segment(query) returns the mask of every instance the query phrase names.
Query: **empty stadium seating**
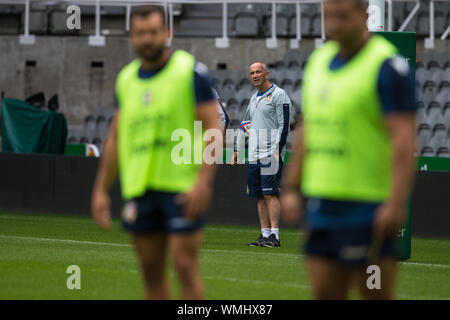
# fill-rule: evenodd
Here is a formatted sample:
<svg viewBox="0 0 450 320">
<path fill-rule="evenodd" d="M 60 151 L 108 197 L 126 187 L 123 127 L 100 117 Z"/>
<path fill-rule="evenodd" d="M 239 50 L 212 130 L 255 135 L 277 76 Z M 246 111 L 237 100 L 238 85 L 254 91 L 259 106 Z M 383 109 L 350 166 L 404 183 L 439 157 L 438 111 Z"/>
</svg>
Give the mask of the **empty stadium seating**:
<svg viewBox="0 0 450 320">
<path fill-rule="evenodd" d="M 417 63 L 416 74 L 416 95 L 418 110 L 416 129 L 418 143 L 416 151 L 417 155 L 428 156 L 450 157 L 450 55 L 446 52 L 430 50 L 425 52 L 423 60 Z M 291 130 L 295 128 L 301 109 L 301 91 L 303 75 L 303 69 L 310 52 L 297 50 L 286 52 L 282 60 L 269 64 L 271 71 L 271 80 L 281 86 L 288 94 L 292 100 L 291 121 Z M 237 128 L 243 118 L 248 99 L 256 91 L 249 82 L 245 80 L 246 74 L 242 71 L 235 72 L 223 70 L 213 72 L 214 81 L 224 101 L 231 120 L 230 127 Z M 291 147 L 291 132 L 288 138 L 288 147 Z"/>
<path fill-rule="evenodd" d="M 69 127 L 69 131 L 67 141 L 69 143 L 75 144 L 82 143 L 90 143 L 96 145 L 101 152 L 103 150 L 104 142 L 106 138 L 108 131 L 114 112 L 114 108 L 100 108 L 95 112 L 85 117 L 84 125 L 80 128 L 75 128 Z"/>
<path fill-rule="evenodd" d="M 416 74 L 416 89 L 417 103 L 419 108 L 416 129 L 418 140 L 417 155 L 450 157 L 450 55 L 446 52 L 427 50 L 417 65 Z M 174 8 L 175 37 L 217 37 L 222 35 L 222 5 L 208 3 L 176 4 Z M 82 31 L 69 31 L 65 24 L 67 3 L 46 2 L 32 1 L 30 8 L 30 34 L 64 35 L 69 34 L 92 34 L 96 9 L 92 6 L 80 6 L 84 17 Z M 265 38 L 272 36 L 272 4 L 251 3 L 247 4 L 229 3 L 228 8 L 228 35 L 232 37 L 254 37 Z M 298 118 L 301 108 L 301 92 L 305 62 L 310 52 L 297 50 L 288 52 L 270 65 L 271 80 L 286 90 L 292 101 L 291 122 L 293 127 Z M 230 124 L 232 128 L 237 128 L 244 115 L 248 99 L 254 91 L 245 71 L 218 70 L 213 72 L 214 80 L 224 101 L 231 120 Z M 93 114 L 87 116 L 81 129 L 70 129 L 68 141 L 75 143 L 95 143 L 101 148 L 112 116 L 113 109 L 100 109 Z M 0 4 L 0 34 L 18 34 L 23 32 L 24 4 Z M 295 5 L 286 3 L 276 5 L 276 32 L 278 37 L 296 37 L 296 14 Z M 306 38 L 318 37 L 321 33 L 320 7 L 316 4 L 304 3 L 301 7 L 301 26 L 302 36 Z M 117 34 L 125 34 L 125 6 L 101 6 L 102 29 L 117 30 Z M 414 31 L 422 39 L 429 35 L 429 0 L 421 0 L 421 6 L 417 14 L 406 27 L 406 31 Z M 435 2 L 435 26 L 436 36 L 440 36 L 450 23 L 450 2 Z M 393 14 L 394 30 L 399 28 L 415 5 L 411 2 L 395 1 Z"/>
<path fill-rule="evenodd" d="M 175 35 L 182 37 L 219 37 L 222 33 L 222 8 L 220 4 L 175 4 L 174 9 Z M 238 37 L 267 37 L 271 35 L 271 5 L 258 3 L 241 4 L 231 3 L 228 7 L 228 35 Z M 30 32 L 38 34 L 65 34 L 77 33 L 66 28 L 65 23 L 67 4 L 41 3 L 33 1 L 30 8 Z M 24 5 L 0 4 L 0 34 L 16 33 L 23 29 Z M 321 31 L 320 9 L 318 4 L 304 3 L 301 7 L 301 28 L 303 37 L 316 37 L 320 35 Z M 278 4 L 276 8 L 277 18 L 277 37 L 294 37 L 296 33 L 296 12 L 294 4 Z M 125 33 L 124 23 L 125 7 L 117 6 L 101 6 L 102 28 L 113 29 L 118 28 L 117 32 Z M 413 31 L 422 37 L 429 35 L 429 0 L 421 0 L 421 6 L 418 12 L 407 26 L 405 31 Z M 435 2 L 435 27 L 436 35 L 441 35 L 450 23 L 450 2 Z M 393 4 L 393 29 L 397 30 L 414 7 L 415 3 L 396 1 Z M 95 7 L 82 5 L 81 10 L 87 21 L 82 31 L 91 32 L 95 13 Z"/>
</svg>

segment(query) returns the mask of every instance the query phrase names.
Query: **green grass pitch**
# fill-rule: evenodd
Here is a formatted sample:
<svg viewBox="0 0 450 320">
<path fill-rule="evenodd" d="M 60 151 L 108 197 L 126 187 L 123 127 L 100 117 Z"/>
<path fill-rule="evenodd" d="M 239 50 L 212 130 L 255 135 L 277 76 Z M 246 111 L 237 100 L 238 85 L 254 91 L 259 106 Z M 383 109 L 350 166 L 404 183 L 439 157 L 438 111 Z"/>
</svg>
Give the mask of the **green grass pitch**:
<svg viewBox="0 0 450 320">
<path fill-rule="evenodd" d="M 0 299 L 143 299 L 143 291 L 135 255 L 127 234 L 121 230 L 119 220 L 114 220 L 112 229 L 106 232 L 100 231 L 88 217 L 1 213 L 0 218 L 0 292 Z M 304 257 L 298 253 L 303 234 L 295 229 L 281 229 L 282 248 L 248 248 L 246 243 L 258 237 L 258 228 L 249 227 L 209 225 L 205 230 L 205 237 L 201 252 L 201 263 L 208 299 L 311 299 L 308 279 L 302 262 Z M 400 264 L 398 299 L 450 299 L 450 240 L 413 238 L 412 243 L 412 260 Z M 68 290 L 66 286 L 67 275 L 66 268 L 70 265 L 78 265 L 81 270 L 81 290 Z M 169 275 L 174 297 L 178 297 L 177 287 L 173 271 L 171 267 Z M 357 298 L 356 292 L 351 294 L 352 298 Z"/>
</svg>

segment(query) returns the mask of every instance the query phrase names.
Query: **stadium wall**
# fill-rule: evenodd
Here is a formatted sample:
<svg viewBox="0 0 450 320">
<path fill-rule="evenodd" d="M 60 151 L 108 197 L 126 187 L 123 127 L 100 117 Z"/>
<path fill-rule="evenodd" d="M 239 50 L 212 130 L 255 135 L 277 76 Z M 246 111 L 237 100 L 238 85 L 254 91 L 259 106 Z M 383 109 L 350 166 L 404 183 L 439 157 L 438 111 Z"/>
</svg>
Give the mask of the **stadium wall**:
<svg viewBox="0 0 450 320">
<path fill-rule="evenodd" d="M 37 155 L 31 155 L 0 153 L 0 212 L 46 213 L 90 216 L 90 195 L 99 159 L 73 156 Z M 450 172 L 418 171 L 416 182 L 412 195 L 412 232 L 413 236 L 430 237 L 441 237 L 450 238 L 450 204 L 448 200 L 448 190 L 450 190 Z M 208 223 L 221 224 L 258 226 L 258 222 L 255 201 L 245 196 L 245 166 L 236 166 L 222 165 L 219 170 L 215 185 L 214 197 L 212 206 L 207 215 Z M 112 204 L 113 216 L 119 217 L 122 204 L 119 185 L 117 183 L 112 190 Z"/>
<path fill-rule="evenodd" d="M 81 126 L 86 116 L 93 113 L 97 108 L 114 106 L 114 85 L 117 74 L 122 67 L 134 58 L 134 53 L 127 36 L 114 36 L 106 37 L 106 47 L 90 47 L 86 36 L 37 36 L 35 45 L 28 46 L 20 45 L 18 35 L 2 35 L 0 39 L 0 90 L 6 93 L 6 97 L 22 99 L 42 90 L 48 98 L 57 93 L 59 97 L 61 111 L 65 113 L 69 126 Z M 230 48 L 224 49 L 216 48 L 214 38 L 174 38 L 173 43 L 173 48 L 187 50 L 196 56 L 199 61 L 203 62 L 212 70 L 216 70 L 219 63 L 226 64 L 228 70 L 246 70 L 250 63 L 258 60 L 268 63 L 272 63 L 281 60 L 285 52 L 289 50 L 289 39 L 278 39 L 278 49 L 266 49 L 265 39 L 230 38 Z M 301 43 L 301 50 L 312 51 L 314 47 L 314 40 L 305 38 Z M 442 50 L 446 47 L 450 52 L 450 41 L 436 41 L 437 49 Z M 423 41 L 419 41 L 417 46 L 418 52 L 418 59 L 422 59 Z"/>
</svg>

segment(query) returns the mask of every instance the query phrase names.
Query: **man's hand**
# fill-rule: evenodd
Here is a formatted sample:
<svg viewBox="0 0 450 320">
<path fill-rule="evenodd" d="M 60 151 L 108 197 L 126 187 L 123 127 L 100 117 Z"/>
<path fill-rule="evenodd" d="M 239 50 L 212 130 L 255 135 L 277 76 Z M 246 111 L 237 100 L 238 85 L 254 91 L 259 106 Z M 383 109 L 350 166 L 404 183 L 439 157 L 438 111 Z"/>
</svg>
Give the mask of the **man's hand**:
<svg viewBox="0 0 450 320">
<path fill-rule="evenodd" d="M 196 184 L 192 190 L 187 193 L 181 194 L 177 196 L 175 200 L 177 204 L 183 205 L 183 210 L 184 214 L 188 219 L 193 220 L 206 211 L 209 207 L 211 200 L 212 196 L 213 188 L 212 184 L 200 179 Z"/>
<path fill-rule="evenodd" d="M 97 225 L 102 229 L 109 229 L 111 225 L 110 201 L 110 198 L 107 192 L 101 191 L 94 191 L 92 198 L 91 207 L 92 215 Z"/>
<path fill-rule="evenodd" d="M 281 217 L 284 222 L 289 225 L 294 225 L 298 223 L 299 219 L 302 214 L 302 206 L 301 199 L 298 192 L 291 190 L 281 191 L 280 199 L 281 209 Z"/>
<path fill-rule="evenodd" d="M 231 163 L 229 164 L 234 165 L 239 163 L 239 152 L 235 151 L 233 154 L 233 155 L 231 159 Z"/>
<path fill-rule="evenodd" d="M 397 234 L 399 229 L 404 225 L 406 214 L 406 206 L 399 205 L 395 205 L 391 202 L 386 202 L 379 207 L 375 214 L 374 229 L 380 234 L 387 236 L 393 236 Z"/>
</svg>

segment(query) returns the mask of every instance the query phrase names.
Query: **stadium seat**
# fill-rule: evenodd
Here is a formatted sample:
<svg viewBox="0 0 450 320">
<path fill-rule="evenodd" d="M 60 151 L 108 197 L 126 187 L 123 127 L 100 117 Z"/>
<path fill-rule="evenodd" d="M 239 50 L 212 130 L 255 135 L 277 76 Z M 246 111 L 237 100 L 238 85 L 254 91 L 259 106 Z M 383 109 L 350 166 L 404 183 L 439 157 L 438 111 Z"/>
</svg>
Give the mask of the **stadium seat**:
<svg viewBox="0 0 450 320">
<path fill-rule="evenodd" d="M 48 24 L 49 32 L 52 34 L 75 34 L 79 32 L 79 31 L 75 29 L 70 31 L 67 27 L 66 22 L 67 19 L 66 6 L 62 5 L 54 5 L 49 13 L 48 18 L 49 19 Z"/>
<path fill-rule="evenodd" d="M 444 87 L 442 88 L 441 88 L 439 93 L 435 99 L 435 103 L 436 102 L 441 106 L 439 107 L 443 110 L 450 100 L 450 91 L 449 93 L 450 87 Z"/>
<path fill-rule="evenodd" d="M 440 84 L 443 80 L 445 76 L 445 71 L 443 70 L 438 67 L 432 67 L 430 70 L 430 76 L 429 80 L 430 80 L 434 82 L 439 86 Z"/>
<path fill-rule="evenodd" d="M 297 63 L 297 66 L 301 67 L 306 59 L 308 53 L 304 51 L 294 50 L 289 50 L 283 55 L 283 60 L 288 68 L 288 70 L 293 67 L 293 63 Z"/>
<path fill-rule="evenodd" d="M 286 66 L 284 61 L 280 60 L 278 61 L 276 61 L 273 65 L 273 69 L 278 70 L 276 71 L 281 71 L 285 69 L 288 66 Z"/>
<path fill-rule="evenodd" d="M 242 10 L 235 15 L 233 19 L 234 33 L 236 36 L 247 37 L 254 37 L 258 35 L 259 31 L 259 20 L 258 15 L 254 12 L 255 4 L 248 4 L 240 7 Z"/>
<path fill-rule="evenodd" d="M 447 103 L 444 108 L 442 114 L 443 112 L 443 122 L 446 126 L 447 130 L 450 130 L 450 101 L 447 101 Z"/>
<path fill-rule="evenodd" d="M 67 143 L 74 144 L 80 143 L 80 141 L 82 134 L 82 129 L 78 128 L 69 128 L 68 133 Z"/>
<path fill-rule="evenodd" d="M 92 115 L 87 115 L 85 119 L 84 126 L 86 138 L 90 141 L 91 140 L 96 136 L 97 123 L 96 118 Z"/>
<path fill-rule="evenodd" d="M 242 87 L 236 92 L 235 97 L 235 99 L 240 103 L 245 100 L 248 99 L 253 92 L 250 91 L 248 87 Z"/>
<path fill-rule="evenodd" d="M 419 101 L 416 102 L 417 114 L 417 118 L 420 119 L 426 119 L 427 116 L 426 109 L 424 102 L 419 100 Z"/>
<path fill-rule="evenodd" d="M 439 150 L 443 147 L 445 147 L 446 138 L 447 137 L 442 135 L 438 135 L 436 136 L 432 136 L 427 145 L 427 147 L 431 147 L 434 153 L 434 155 L 438 155 Z"/>
<path fill-rule="evenodd" d="M 303 13 L 301 13 L 301 36 L 303 37 L 307 37 L 311 35 L 311 16 L 307 14 Z M 296 29 L 297 31 L 296 24 L 296 16 L 292 16 L 289 20 L 289 36 L 294 37 L 296 36 Z"/>
<path fill-rule="evenodd" d="M 287 37 L 289 34 L 289 17 L 285 15 L 281 14 L 277 14 L 276 21 L 276 35 L 279 37 Z M 266 37 L 270 37 L 272 34 L 272 20 L 271 16 L 266 18 L 264 25 L 265 25 L 265 33 Z"/>
<path fill-rule="evenodd" d="M 394 30 L 398 30 L 398 29 L 404 21 L 406 17 L 405 6 L 404 8 L 404 3 L 400 2 L 393 2 L 393 12 L 394 26 Z"/>
<path fill-rule="evenodd" d="M 100 152 L 104 151 L 103 150 L 103 140 L 101 138 L 97 137 L 96 137 L 92 139 L 91 143 L 95 145 L 96 145 Z"/>
<path fill-rule="evenodd" d="M 229 78 L 228 80 L 230 81 L 226 81 L 224 85 L 222 87 L 220 92 L 223 100 L 226 101 L 227 101 L 235 96 L 236 91 L 234 83 Z"/>
<path fill-rule="evenodd" d="M 45 94 L 42 92 L 38 92 L 26 98 L 25 101 L 31 105 L 35 107 L 40 109 L 45 108 L 46 104 Z"/>
<path fill-rule="evenodd" d="M 427 114 L 427 123 L 430 124 L 431 127 L 434 127 L 434 125 L 441 123 L 442 119 L 442 115 L 440 106 L 437 102 L 433 101 L 429 104 Z"/>
<path fill-rule="evenodd" d="M 301 101 L 302 93 L 301 94 L 301 89 L 299 88 L 297 88 L 292 94 L 291 98 L 290 96 L 291 101 Z"/>
<path fill-rule="evenodd" d="M 407 32 L 416 32 L 418 27 L 417 28 L 418 22 L 418 14 L 414 15 L 406 27 L 404 31 Z M 415 5 L 414 3 L 407 3 L 406 5 L 407 9 L 407 13 L 409 14 Z"/>
<path fill-rule="evenodd" d="M 312 17 L 311 30 L 311 34 L 313 37 L 317 37 L 321 36 L 321 17 L 320 12 Z"/>
<path fill-rule="evenodd" d="M 215 18 L 181 18 L 179 21 L 179 25 L 174 29 L 174 33 L 175 37 L 217 37 L 222 35 L 222 26 L 219 19 Z M 227 31 L 231 31 L 231 29 Z"/>
<path fill-rule="evenodd" d="M 429 14 L 424 12 L 420 14 L 418 18 L 417 33 L 420 36 L 425 36 L 429 35 L 430 30 L 429 29 L 430 22 L 429 19 Z"/>
<path fill-rule="evenodd" d="M 420 151 L 424 146 L 426 146 L 431 137 L 431 129 L 429 125 L 427 124 L 421 124 L 418 129 L 417 133 L 418 141 L 418 145 Z"/>
<path fill-rule="evenodd" d="M 82 144 L 88 144 L 90 143 L 90 139 L 88 137 L 84 136 L 82 138 L 81 136 L 79 143 Z"/>
<path fill-rule="evenodd" d="M 232 79 L 233 77 L 232 72 L 231 72 L 228 70 L 216 70 L 212 72 L 213 79 L 214 78 L 216 78 L 218 82 L 217 86 L 219 87 L 225 84 L 225 80 L 228 79 Z"/>
<path fill-rule="evenodd" d="M 103 115 L 99 115 L 96 120 L 96 136 L 102 139 L 105 139 L 107 135 L 109 127 L 108 118 Z"/>
<path fill-rule="evenodd" d="M 437 84 L 433 81 L 429 81 L 429 80 L 425 82 L 423 88 L 423 97 L 425 104 L 426 107 L 428 107 L 428 104 L 432 102 L 434 100 L 438 93 L 438 88 Z"/>
<path fill-rule="evenodd" d="M 436 36 L 439 36 L 443 34 L 445 30 L 448 25 L 446 22 L 447 22 L 447 18 L 444 13 L 450 11 L 444 11 L 436 10 L 435 13 L 435 32 Z M 435 6 L 437 4 L 436 2 Z"/>
<path fill-rule="evenodd" d="M 250 100 L 248 98 L 246 99 L 242 99 L 244 100 L 240 101 L 236 112 L 235 114 L 235 118 L 240 119 L 241 121 L 244 119 L 246 110 Z"/>
<path fill-rule="evenodd" d="M 59 107 L 58 95 L 56 94 L 49 99 L 47 106 L 48 110 L 53 111 L 58 111 Z"/>
<path fill-rule="evenodd" d="M 227 101 L 226 108 L 225 108 L 231 120 L 232 119 L 237 119 L 238 107 L 239 105 L 237 100 L 233 98 L 232 98 Z"/>
</svg>

